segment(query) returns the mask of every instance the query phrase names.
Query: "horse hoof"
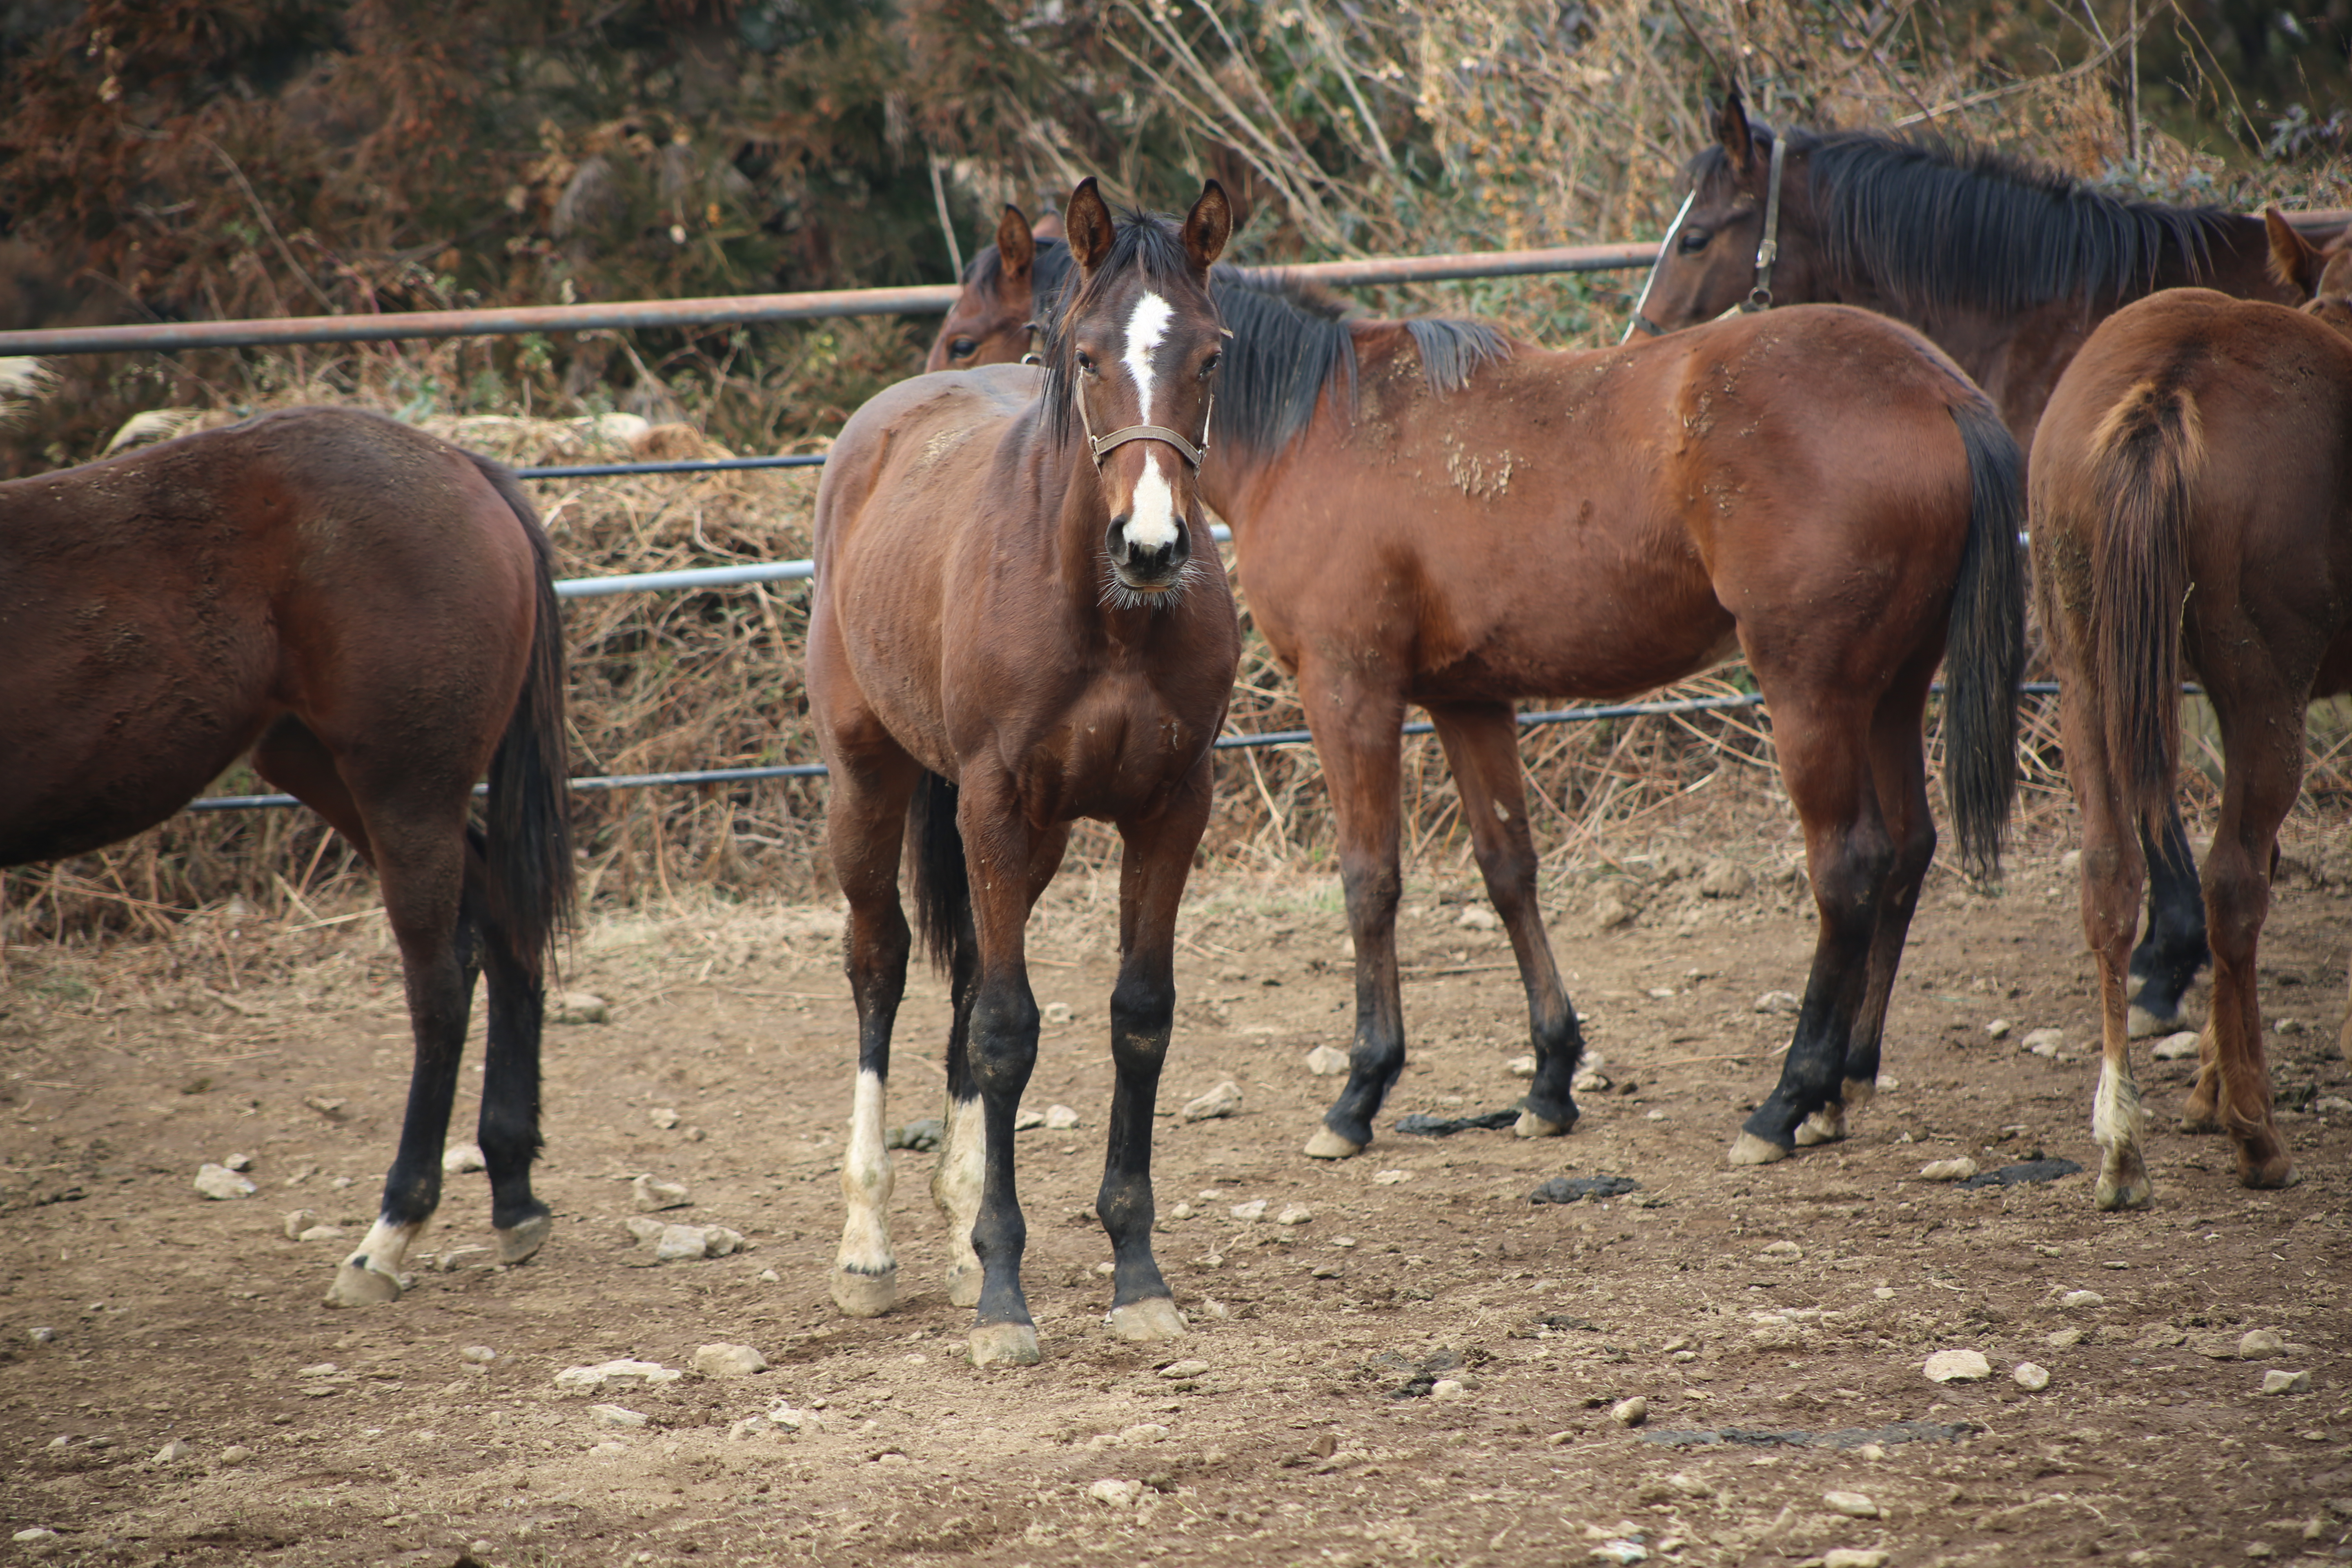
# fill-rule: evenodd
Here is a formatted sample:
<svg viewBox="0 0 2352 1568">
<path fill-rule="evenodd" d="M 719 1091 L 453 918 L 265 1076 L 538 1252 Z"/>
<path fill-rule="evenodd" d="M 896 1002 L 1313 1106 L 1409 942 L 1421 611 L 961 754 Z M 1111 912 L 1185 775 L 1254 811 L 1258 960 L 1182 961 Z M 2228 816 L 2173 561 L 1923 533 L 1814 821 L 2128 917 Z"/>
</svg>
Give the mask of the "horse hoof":
<svg viewBox="0 0 2352 1568">
<path fill-rule="evenodd" d="M 1149 1342 L 1176 1339 L 1186 1333 L 1189 1327 L 1171 1299 L 1150 1298 L 1111 1310 L 1109 1325 L 1116 1338 L 1129 1342 Z"/>
<path fill-rule="evenodd" d="M 509 1265 L 521 1264 L 536 1255 L 551 1234 L 552 1219 L 551 1215 L 541 1215 L 514 1226 L 495 1231 L 500 1262 Z"/>
<path fill-rule="evenodd" d="M 2143 1170 L 2127 1179 L 2113 1178 L 2103 1173 L 2098 1181 L 2095 1191 L 2095 1205 L 2101 1213 L 2148 1208 L 2152 1205 L 2153 1194 L 2152 1185 Z"/>
<path fill-rule="evenodd" d="M 977 1368 L 1003 1365 L 1037 1365 L 1042 1355 L 1033 1324 L 1007 1322 L 978 1326 L 971 1331 L 967 1341 L 971 1363 Z"/>
<path fill-rule="evenodd" d="M 1788 1159 L 1792 1152 L 1743 1130 L 1727 1151 L 1727 1163 L 1733 1165 L 1762 1165 Z"/>
<path fill-rule="evenodd" d="M 2277 1189 L 2297 1184 L 2303 1178 L 2290 1156 L 2283 1152 L 2270 1158 L 2252 1161 L 2241 1159 L 2239 1173 L 2241 1185 L 2252 1189 Z"/>
<path fill-rule="evenodd" d="M 2127 1038 L 2137 1040 L 2176 1032 L 2179 1021 L 2177 1009 L 2170 1016 L 2163 1017 L 2135 1003 L 2127 1010 Z"/>
<path fill-rule="evenodd" d="M 1559 1137 L 1568 1133 L 1573 1124 L 1554 1121 L 1538 1115 L 1533 1111 L 1522 1109 L 1513 1129 L 1515 1136 L 1521 1138 Z"/>
<path fill-rule="evenodd" d="M 1810 1115 L 1800 1126 L 1794 1135 L 1796 1144 L 1801 1147 L 1811 1147 L 1842 1141 L 1847 1136 L 1843 1106 L 1825 1106 Z"/>
<path fill-rule="evenodd" d="M 1350 1158 L 1362 1152 L 1365 1145 L 1341 1136 L 1326 1126 L 1319 1128 L 1305 1145 L 1304 1152 L 1307 1157 L 1320 1160 L 1338 1160 Z"/>
<path fill-rule="evenodd" d="M 945 1282 L 947 1297 L 951 1305 L 962 1308 L 976 1307 L 981 1295 L 982 1278 L 982 1268 L 971 1266 L 959 1266 L 949 1270 Z"/>
<path fill-rule="evenodd" d="M 897 1270 L 895 1265 L 879 1274 L 863 1274 L 836 1266 L 830 1276 L 830 1295 L 841 1311 L 852 1317 L 875 1317 L 889 1312 L 897 1304 Z"/>
<path fill-rule="evenodd" d="M 403 1291 L 398 1279 L 347 1260 L 340 1266 L 335 1278 L 324 1299 L 330 1307 L 360 1307 L 387 1304 L 398 1300 Z"/>
</svg>

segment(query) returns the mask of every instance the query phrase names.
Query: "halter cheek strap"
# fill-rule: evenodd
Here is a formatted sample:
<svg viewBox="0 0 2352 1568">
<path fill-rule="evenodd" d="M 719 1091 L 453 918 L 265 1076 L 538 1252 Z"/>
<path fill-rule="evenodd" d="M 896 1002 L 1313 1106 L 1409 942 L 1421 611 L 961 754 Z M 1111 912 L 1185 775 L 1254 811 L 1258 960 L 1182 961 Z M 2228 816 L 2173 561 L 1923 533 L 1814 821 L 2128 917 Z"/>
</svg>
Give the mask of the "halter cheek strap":
<svg viewBox="0 0 2352 1568">
<path fill-rule="evenodd" d="M 1778 254 L 1778 231 L 1787 136 L 1776 134 L 1769 158 L 1766 203 L 1762 232 L 1754 259 L 1752 287 L 1747 298 L 1721 313 L 1716 320 L 1726 320 L 1737 314 L 1760 311 L 1772 308 L 1771 279 Z M 1696 188 L 1685 197 L 1664 239 L 1621 343 L 1628 342 L 1636 331 L 1650 336 L 1664 335 L 1666 331 L 1646 317 L 1646 308 L 1651 292 L 1698 194 Z"/>
</svg>

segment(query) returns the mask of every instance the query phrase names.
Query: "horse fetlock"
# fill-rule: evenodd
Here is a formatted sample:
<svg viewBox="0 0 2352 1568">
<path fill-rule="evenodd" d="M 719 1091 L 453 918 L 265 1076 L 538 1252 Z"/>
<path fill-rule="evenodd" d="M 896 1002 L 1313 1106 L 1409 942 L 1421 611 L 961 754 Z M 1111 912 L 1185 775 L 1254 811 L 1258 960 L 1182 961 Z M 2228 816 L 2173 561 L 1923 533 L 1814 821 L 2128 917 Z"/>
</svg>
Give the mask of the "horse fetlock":
<svg viewBox="0 0 2352 1568">
<path fill-rule="evenodd" d="M 1114 1308 L 1109 1315 L 1109 1325 L 1115 1337 L 1128 1342 L 1150 1342 L 1177 1339 L 1188 1331 L 1188 1323 L 1169 1296 L 1150 1297 Z"/>
<path fill-rule="evenodd" d="M 1798 1127 L 1793 1136 L 1797 1147 L 1811 1147 L 1842 1141 L 1847 1137 L 1845 1105 L 1832 1102 L 1824 1105 L 1809 1115 Z"/>
<path fill-rule="evenodd" d="M 861 1318 L 881 1316 L 892 1310 L 898 1303 L 898 1270 L 894 1262 L 873 1273 L 837 1262 L 830 1276 L 829 1291 L 837 1308 L 845 1315 Z"/>
<path fill-rule="evenodd" d="M 1027 1322 L 999 1322 L 975 1326 L 968 1335 L 968 1352 L 975 1368 L 1035 1365 L 1042 1358 L 1034 1325 Z"/>
</svg>

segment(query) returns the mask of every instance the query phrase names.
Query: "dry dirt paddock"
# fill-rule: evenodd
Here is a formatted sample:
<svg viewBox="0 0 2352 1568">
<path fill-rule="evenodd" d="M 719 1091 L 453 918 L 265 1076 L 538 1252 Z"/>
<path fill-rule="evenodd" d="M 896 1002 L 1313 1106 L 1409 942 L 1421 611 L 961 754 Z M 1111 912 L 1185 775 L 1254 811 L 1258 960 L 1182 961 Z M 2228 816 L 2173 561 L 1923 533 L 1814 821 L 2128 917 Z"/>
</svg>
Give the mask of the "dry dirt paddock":
<svg viewBox="0 0 2352 1568">
<path fill-rule="evenodd" d="M 1463 922 L 1475 878 L 1458 867 L 1410 877 L 1403 934 L 1414 1057 L 1370 1152 L 1335 1166 L 1297 1153 L 1335 1083 L 1305 1068 L 1312 1047 L 1347 1044 L 1350 990 L 1333 882 L 1203 878 L 1186 906 L 1167 1106 L 1232 1078 L 1244 1098 L 1230 1120 L 1159 1122 L 1160 1253 L 1193 1328 L 1181 1345 L 1131 1348 L 1106 1333 L 1108 1244 L 1087 1211 L 1099 1175 L 1115 878 L 1073 868 L 1036 916 L 1034 987 L 1051 1013 L 1029 1104 L 1075 1107 L 1080 1126 L 1020 1135 L 1042 1366 L 979 1375 L 964 1360 L 923 1152 L 901 1152 L 893 1221 L 910 1300 L 887 1319 L 845 1321 L 826 1300 L 853 1058 L 829 908 L 689 906 L 590 924 L 567 979 L 610 1000 L 610 1022 L 551 1029 L 543 1192 L 562 1217 L 538 1260 L 486 1268 L 487 1185 L 457 1177 L 402 1302 L 357 1312 L 320 1305 L 335 1261 L 369 1219 L 404 1095 L 406 1039 L 395 969 L 372 913 L 324 926 L 224 916 L 98 955 L 14 949 L 0 1019 L 0 1561 L 134 1564 L 941 1563 L 1852 1564 L 2331 1562 L 2352 1556 L 2352 1358 L 2346 1353 L 2347 1068 L 2335 1048 L 2346 954 L 2344 892 L 2289 864 L 2263 973 L 2286 1127 L 2306 1179 L 2277 1194 L 2241 1191 L 2222 1145 L 2171 1131 L 2187 1066 L 2147 1065 L 2158 1206 L 2137 1215 L 2095 1214 L 2087 1176 L 1971 1191 L 1920 1179 L 1928 1161 L 2095 1160 L 2087 1128 L 2092 1009 L 2072 879 L 2053 852 L 2018 854 L 1998 898 L 1932 881 L 1893 1013 L 1886 1089 L 1847 1142 L 1758 1171 L 1721 1163 L 1741 1110 L 1769 1085 L 1789 1020 L 1757 1001 L 1801 986 L 1811 918 L 1786 877 L 1699 879 L 1703 852 L 1673 847 L 1553 894 L 1556 940 L 1612 1085 L 1565 1141 L 1394 1133 L 1395 1116 L 1508 1106 L 1523 1016 L 1501 937 Z M 666 1220 L 740 1231 L 741 1253 L 663 1263 L 625 1227 L 645 1173 L 691 1190 Z M 938 1114 L 941 990 L 923 973 L 903 1015 L 892 1121 Z M 688 1373 L 667 1384 L 567 1394 L 556 1374 L 624 1357 Z M 1611 1201 L 1531 1206 L 1528 1191 L 1559 1174 L 1631 1176 L 1640 1190 Z M 192 1185 L 200 1163 L 248 1154 L 257 1196 L 208 1202 Z M 688 1372 L 701 1345 L 751 1345 L 769 1369 L 738 1377 Z M 1922 1363 L 1945 1350 L 1980 1351 L 1990 1378 L 1939 1387 Z M 1742 840 L 1754 866 L 1787 864 L 1789 847 L 1769 825 Z M 1639 916 L 1603 932 L 1590 911 L 1612 889 Z M 286 1215 L 303 1208 L 341 1235 L 288 1239 Z M 2267 1372 L 2308 1373 L 2297 1392 L 2263 1393 Z M 2064 1031 L 2054 1057 L 2020 1049 L 2042 1028 Z"/>
</svg>

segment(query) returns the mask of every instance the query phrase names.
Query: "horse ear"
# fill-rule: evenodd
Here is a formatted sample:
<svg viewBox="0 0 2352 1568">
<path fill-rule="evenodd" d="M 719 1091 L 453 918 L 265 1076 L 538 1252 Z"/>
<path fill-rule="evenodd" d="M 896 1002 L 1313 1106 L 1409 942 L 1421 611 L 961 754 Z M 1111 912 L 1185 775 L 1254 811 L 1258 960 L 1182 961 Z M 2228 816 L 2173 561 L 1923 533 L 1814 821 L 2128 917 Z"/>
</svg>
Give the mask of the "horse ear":
<svg viewBox="0 0 2352 1568">
<path fill-rule="evenodd" d="M 1065 226 L 1072 256 L 1083 271 L 1090 273 L 1108 257 L 1115 238 L 1115 228 L 1111 211 L 1099 194 L 1095 177 L 1087 176 L 1073 192 L 1065 213 Z"/>
<path fill-rule="evenodd" d="M 1737 177 L 1747 175 L 1754 161 L 1752 132 L 1737 83 L 1727 89 L 1724 103 L 1716 121 L 1717 137 L 1730 159 L 1731 173 Z"/>
<path fill-rule="evenodd" d="M 1211 178 L 1185 219 L 1181 232 L 1187 256 L 1195 272 L 1203 275 L 1223 251 L 1233 231 L 1232 207 L 1223 184 Z"/>
<path fill-rule="evenodd" d="M 2296 292 L 2298 303 L 2316 297 L 2326 260 L 2321 251 L 2305 239 L 2290 225 L 2276 206 L 2265 207 L 2264 219 L 2269 239 L 2271 269 L 2279 280 Z"/>
<path fill-rule="evenodd" d="M 1028 220 L 1018 206 L 1008 204 L 1000 219 L 995 237 L 1003 273 L 1007 277 L 1026 276 L 1034 260 L 1034 244 Z"/>
</svg>

